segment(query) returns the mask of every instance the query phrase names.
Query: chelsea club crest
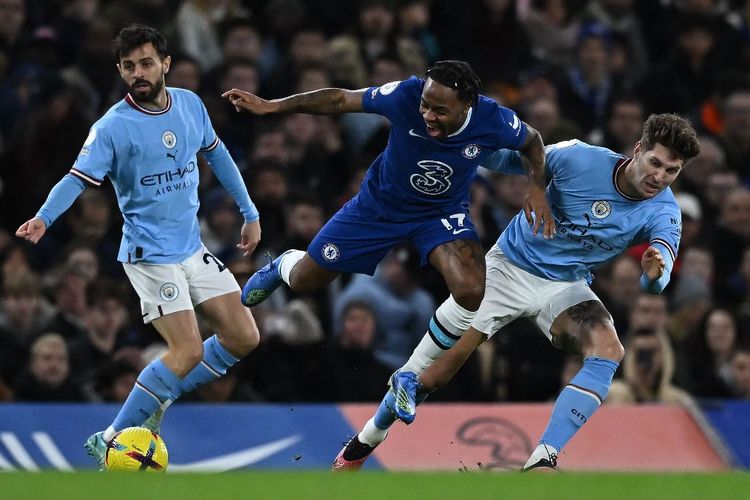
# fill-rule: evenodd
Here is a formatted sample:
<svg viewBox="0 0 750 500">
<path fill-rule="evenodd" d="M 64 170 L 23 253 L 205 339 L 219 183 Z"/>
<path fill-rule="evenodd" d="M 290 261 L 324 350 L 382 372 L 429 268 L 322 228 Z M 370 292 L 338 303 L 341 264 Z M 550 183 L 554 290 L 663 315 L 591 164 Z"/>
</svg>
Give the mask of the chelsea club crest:
<svg viewBox="0 0 750 500">
<path fill-rule="evenodd" d="M 473 159 L 477 157 L 482 149 L 478 145 L 474 144 L 470 144 L 463 148 L 462 153 L 463 156 L 468 159 Z"/>
<path fill-rule="evenodd" d="M 605 201 L 596 201 L 592 204 L 591 211 L 594 216 L 599 219 L 603 219 L 609 216 L 611 212 L 611 206 L 609 202 Z"/>
<path fill-rule="evenodd" d="M 331 243 L 326 243 L 323 247 L 321 253 L 324 259 L 331 262 L 338 260 L 341 254 L 340 250 L 335 244 Z"/>
</svg>

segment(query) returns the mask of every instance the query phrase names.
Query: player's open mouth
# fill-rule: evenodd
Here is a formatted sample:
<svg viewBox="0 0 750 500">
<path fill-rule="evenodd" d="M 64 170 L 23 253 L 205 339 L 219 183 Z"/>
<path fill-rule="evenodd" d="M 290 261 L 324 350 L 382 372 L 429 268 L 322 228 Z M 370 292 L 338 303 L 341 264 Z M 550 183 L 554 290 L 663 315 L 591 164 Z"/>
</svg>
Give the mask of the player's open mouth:
<svg viewBox="0 0 750 500">
<path fill-rule="evenodd" d="M 144 82 L 140 82 L 134 85 L 135 89 L 140 90 L 146 90 L 150 88 L 152 86 L 148 83 Z"/>
<path fill-rule="evenodd" d="M 427 129 L 427 133 L 432 137 L 436 137 L 440 135 L 441 134 L 441 130 L 437 127 L 430 126 L 428 123 L 426 126 Z"/>
</svg>

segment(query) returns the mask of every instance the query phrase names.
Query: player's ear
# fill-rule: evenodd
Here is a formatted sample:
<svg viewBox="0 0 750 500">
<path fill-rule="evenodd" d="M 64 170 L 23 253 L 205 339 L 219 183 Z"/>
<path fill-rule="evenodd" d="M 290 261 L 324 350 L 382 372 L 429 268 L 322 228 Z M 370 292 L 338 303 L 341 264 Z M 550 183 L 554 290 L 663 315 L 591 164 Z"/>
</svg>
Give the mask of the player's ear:
<svg viewBox="0 0 750 500">
<path fill-rule="evenodd" d="M 166 56 L 163 60 L 164 75 L 165 74 L 167 74 L 170 68 L 171 64 L 171 56 Z"/>
<path fill-rule="evenodd" d="M 637 156 L 641 151 L 641 140 L 637 141 L 634 147 L 633 153 L 633 157 Z"/>
</svg>

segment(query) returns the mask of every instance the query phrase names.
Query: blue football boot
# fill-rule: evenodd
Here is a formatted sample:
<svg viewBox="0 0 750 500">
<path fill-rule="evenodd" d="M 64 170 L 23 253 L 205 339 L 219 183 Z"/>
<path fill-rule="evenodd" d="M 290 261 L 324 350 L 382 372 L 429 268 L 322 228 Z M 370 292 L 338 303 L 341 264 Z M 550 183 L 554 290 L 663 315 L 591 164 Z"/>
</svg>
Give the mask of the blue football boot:
<svg viewBox="0 0 750 500">
<path fill-rule="evenodd" d="M 389 408 L 397 418 L 407 424 L 413 423 L 416 415 L 417 394 L 421 387 L 417 376 L 414 372 L 397 370 L 391 377 L 389 381 L 389 385 L 395 397 L 387 403 Z"/>
<path fill-rule="evenodd" d="M 275 259 L 271 259 L 270 253 L 266 253 L 266 257 L 270 262 L 255 272 L 247 281 L 242 290 L 241 299 L 243 304 L 247 307 L 252 307 L 258 305 L 271 295 L 271 293 L 283 283 L 279 270 L 279 264 L 283 254 Z"/>
<path fill-rule="evenodd" d="M 88 437 L 84 445 L 84 447 L 89 455 L 96 461 L 99 470 L 104 470 L 105 466 L 105 460 L 108 443 L 103 438 L 104 431 L 100 431 Z"/>
</svg>

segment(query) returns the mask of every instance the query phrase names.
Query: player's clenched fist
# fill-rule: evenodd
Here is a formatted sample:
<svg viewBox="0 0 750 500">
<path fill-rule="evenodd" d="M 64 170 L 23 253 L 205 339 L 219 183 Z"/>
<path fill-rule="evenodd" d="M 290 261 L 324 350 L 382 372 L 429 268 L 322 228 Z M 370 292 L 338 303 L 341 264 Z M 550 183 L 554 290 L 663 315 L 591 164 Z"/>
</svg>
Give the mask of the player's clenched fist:
<svg viewBox="0 0 750 500">
<path fill-rule="evenodd" d="M 642 257 L 641 263 L 643 271 L 652 281 L 660 278 L 665 267 L 665 263 L 660 251 L 653 247 L 648 247 Z"/>
<path fill-rule="evenodd" d="M 46 229 L 46 224 L 38 217 L 34 217 L 21 225 L 16 232 L 16 236 L 24 239 L 36 244 L 42 237 L 45 233 Z"/>
</svg>

